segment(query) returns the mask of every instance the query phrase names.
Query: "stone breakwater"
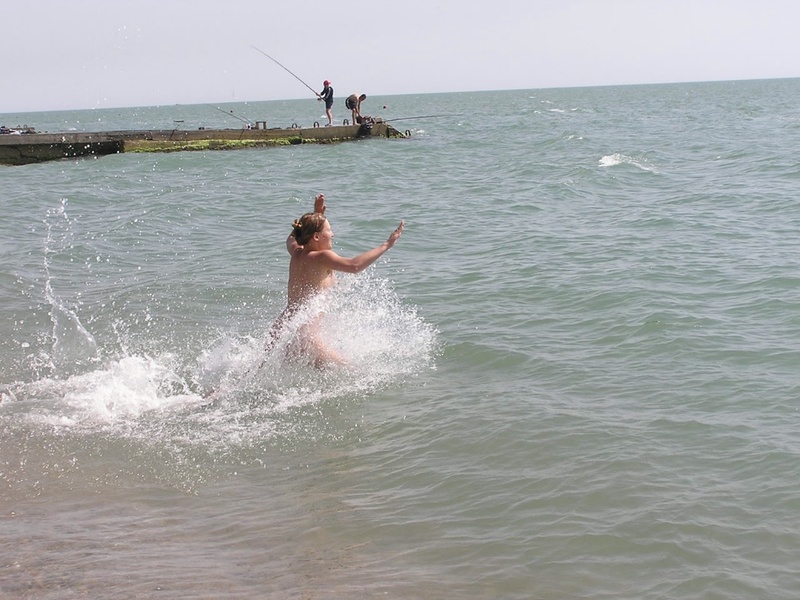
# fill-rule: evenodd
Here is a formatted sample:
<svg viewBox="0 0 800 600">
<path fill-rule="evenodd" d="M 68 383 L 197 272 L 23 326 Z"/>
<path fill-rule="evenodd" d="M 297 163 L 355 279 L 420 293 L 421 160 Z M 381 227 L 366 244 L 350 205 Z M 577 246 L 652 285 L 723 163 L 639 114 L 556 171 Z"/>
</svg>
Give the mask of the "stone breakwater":
<svg viewBox="0 0 800 600">
<path fill-rule="evenodd" d="M 387 123 L 379 121 L 368 125 L 344 125 L 325 127 L 256 128 L 240 129 L 148 130 L 101 132 L 29 133 L 18 135 L 0 135 L 0 164 L 21 165 L 59 159 L 89 156 L 99 156 L 129 152 L 167 152 L 201 150 L 222 150 L 315 143 L 335 143 L 371 137 L 407 137 L 407 133 L 402 133 Z"/>
</svg>

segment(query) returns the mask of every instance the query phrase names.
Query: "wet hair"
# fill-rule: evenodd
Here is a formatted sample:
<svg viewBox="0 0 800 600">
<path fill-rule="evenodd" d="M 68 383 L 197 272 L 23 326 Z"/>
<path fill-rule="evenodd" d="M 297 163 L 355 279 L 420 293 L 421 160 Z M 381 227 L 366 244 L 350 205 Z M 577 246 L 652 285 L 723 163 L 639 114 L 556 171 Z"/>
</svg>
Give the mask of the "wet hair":
<svg viewBox="0 0 800 600">
<path fill-rule="evenodd" d="M 319 213 L 306 213 L 298 219 L 294 221 L 292 234 L 299 245 L 306 245 L 311 239 L 315 233 L 319 233 L 322 229 L 326 220 L 323 214 Z"/>
</svg>

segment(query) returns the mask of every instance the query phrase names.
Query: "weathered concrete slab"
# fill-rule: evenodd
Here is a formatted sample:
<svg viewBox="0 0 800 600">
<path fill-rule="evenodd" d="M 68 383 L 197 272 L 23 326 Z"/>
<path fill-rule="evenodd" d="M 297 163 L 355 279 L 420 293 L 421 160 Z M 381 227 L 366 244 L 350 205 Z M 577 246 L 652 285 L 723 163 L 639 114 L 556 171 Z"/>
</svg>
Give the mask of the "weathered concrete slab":
<svg viewBox="0 0 800 600">
<path fill-rule="evenodd" d="M 128 152 L 167 152 L 201 150 L 225 150 L 310 143 L 335 143 L 369 137 L 407 137 L 387 123 L 379 122 L 369 125 L 349 125 L 303 128 L 243 129 L 153 130 L 140 130 L 88 133 L 71 132 L 65 133 L 35 133 L 19 135 L 0 135 L 0 164 L 21 165 L 45 161 L 85 156 L 98 156 Z"/>
</svg>

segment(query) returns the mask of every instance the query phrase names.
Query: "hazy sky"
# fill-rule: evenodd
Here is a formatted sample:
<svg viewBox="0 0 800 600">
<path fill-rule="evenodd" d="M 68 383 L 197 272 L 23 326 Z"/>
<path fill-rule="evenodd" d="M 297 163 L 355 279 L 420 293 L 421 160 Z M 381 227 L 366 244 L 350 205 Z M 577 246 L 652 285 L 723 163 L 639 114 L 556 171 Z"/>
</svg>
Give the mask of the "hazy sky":
<svg viewBox="0 0 800 600">
<path fill-rule="evenodd" d="M 303 84 L 251 47 L 270 54 L 318 92 L 325 78 L 331 79 L 338 97 L 358 90 L 371 95 L 793 77 L 800 77 L 800 2 L 793 0 L 372 0 L 352 3 L 328 0 L 6 0 L 4 7 L 0 51 L 5 69 L 0 96 L 0 113 L 52 110 L 303 98 L 312 94 Z"/>
</svg>

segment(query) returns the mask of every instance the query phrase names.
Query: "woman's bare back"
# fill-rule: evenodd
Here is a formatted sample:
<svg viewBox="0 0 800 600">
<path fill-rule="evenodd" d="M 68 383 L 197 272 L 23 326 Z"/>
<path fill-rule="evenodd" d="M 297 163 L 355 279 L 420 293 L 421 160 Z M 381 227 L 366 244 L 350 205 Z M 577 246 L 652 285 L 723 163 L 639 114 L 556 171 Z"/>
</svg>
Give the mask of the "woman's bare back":
<svg viewBox="0 0 800 600">
<path fill-rule="evenodd" d="M 332 270 L 322 265 L 311 256 L 313 252 L 302 250 L 295 253 L 291 259 L 289 269 L 288 294 L 288 305 L 296 307 L 317 294 L 331 287 L 336 280 Z"/>
</svg>

